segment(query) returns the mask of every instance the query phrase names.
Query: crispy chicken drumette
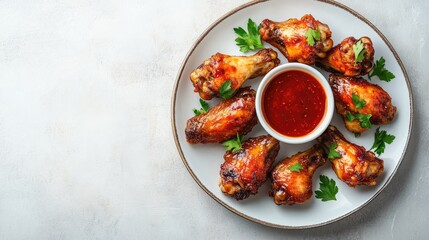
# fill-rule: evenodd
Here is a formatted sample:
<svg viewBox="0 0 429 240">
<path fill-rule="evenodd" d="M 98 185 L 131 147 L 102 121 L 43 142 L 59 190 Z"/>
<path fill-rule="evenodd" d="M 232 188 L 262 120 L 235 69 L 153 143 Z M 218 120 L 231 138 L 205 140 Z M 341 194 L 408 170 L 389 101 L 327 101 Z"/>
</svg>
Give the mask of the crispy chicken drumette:
<svg viewBox="0 0 429 240">
<path fill-rule="evenodd" d="M 238 89 L 234 97 L 222 101 L 207 112 L 193 117 L 187 121 L 185 132 L 186 138 L 187 141 L 192 144 L 201 143 L 220 143 L 226 140 L 230 139 L 238 134 L 244 135 L 251 131 L 253 127 L 257 124 L 257 119 L 255 107 L 255 102 L 256 92 L 249 87 Z"/>
<path fill-rule="evenodd" d="M 326 57 L 326 53 L 332 48 L 333 44 L 331 37 L 331 31 L 327 25 L 317 20 L 316 21 L 312 15 L 306 14 L 300 20 L 292 18 L 283 22 L 277 22 L 267 19 L 263 20 L 260 26 L 261 39 L 269 43 L 273 46 L 279 49 L 289 62 L 298 62 L 311 65 L 315 63 L 317 58 L 322 58 Z M 320 31 L 320 40 L 317 40 L 312 46 L 308 43 L 306 34 L 309 29 Z"/>
<path fill-rule="evenodd" d="M 279 141 L 268 135 L 254 138 L 250 138 L 242 143 L 242 149 L 235 152 L 227 151 L 224 156 L 225 162 L 221 165 L 219 185 L 222 192 L 238 200 L 246 199 L 251 194 L 256 194 L 260 186 L 266 181 L 269 169 L 270 169 L 280 149 Z"/>
<path fill-rule="evenodd" d="M 374 62 L 374 50 L 372 42 L 369 37 L 362 37 L 358 40 L 353 37 L 348 37 L 339 44 L 334 47 L 328 52 L 327 57 L 322 59 L 318 59 L 317 65 L 329 71 L 343 74 L 345 76 L 355 76 L 366 75 L 372 70 Z M 353 47 L 358 41 L 361 41 L 363 45 L 364 57 L 362 61 L 356 63 L 355 57 L 355 53 Z"/>
<path fill-rule="evenodd" d="M 326 160 L 323 148 L 318 144 L 303 152 L 300 152 L 279 162 L 274 168 L 271 173 L 272 183 L 272 189 L 269 194 L 274 198 L 274 202 L 279 205 L 283 204 L 287 204 L 291 205 L 297 203 L 302 203 L 309 199 L 312 195 L 312 178 L 317 168 L 325 164 Z M 298 165 L 303 168 L 298 171 L 291 171 L 291 167 Z"/>
<path fill-rule="evenodd" d="M 196 69 L 191 73 L 190 78 L 193 84 L 195 92 L 199 92 L 199 94 L 202 99 L 209 100 L 215 97 L 219 96 L 219 89 L 226 81 L 231 81 L 231 89 L 239 89 L 247 79 L 255 78 L 264 75 L 270 71 L 270 70 L 279 65 L 280 61 L 277 57 L 277 53 L 271 49 L 263 49 L 251 56 L 231 56 L 219 53 L 217 53 L 210 58 L 206 60 Z"/>
<path fill-rule="evenodd" d="M 362 119 L 369 118 L 369 122 L 372 124 L 386 124 L 392 121 L 396 113 L 396 107 L 392 105 L 391 98 L 389 94 L 378 85 L 370 83 L 362 78 L 356 78 L 340 76 L 330 74 L 329 81 L 334 95 L 336 110 L 343 118 L 346 128 L 350 131 L 356 133 L 361 133 L 368 129 L 368 127 Z"/>
<path fill-rule="evenodd" d="M 317 140 L 327 148 L 331 148 L 340 154 L 340 157 L 331 159 L 330 160 L 332 167 L 339 179 L 346 183 L 351 187 L 354 187 L 358 185 L 365 185 L 372 186 L 376 185 L 376 180 L 382 173 L 384 169 L 384 163 L 382 159 L 377 158 L 373 152 L 367 150 L 363 147 L 352 143 L 346 140 L 344 137 L 334 126 L 330 125 L 326 131 Z M 336 145 L 336 148 L 331 147 Z"/>
</svg>

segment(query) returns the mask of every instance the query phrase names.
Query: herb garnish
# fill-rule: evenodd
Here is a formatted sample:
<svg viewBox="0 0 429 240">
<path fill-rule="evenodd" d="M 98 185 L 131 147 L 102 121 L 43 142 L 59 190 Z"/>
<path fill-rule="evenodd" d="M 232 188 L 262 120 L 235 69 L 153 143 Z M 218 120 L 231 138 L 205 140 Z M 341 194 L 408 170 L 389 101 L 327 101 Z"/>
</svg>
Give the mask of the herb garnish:
<svg viewBox="0 0 429 240">
<path fill-rule="evenodd" d="M 372 115 L 370 114 L 361 114 L 357 113 L 354 115 L 348 111 L 347 111 L 346 115 L 346 119 L 349 121 L 353 121 L 356 119 L 358 119 L 362 128 L 371 128 L 372 126 L 370 119 Z"/>
<path fill-rule="evenodd" d="M 299 163 L 297 163 L 293 165 L 288 169 L 293 172 L 299 172 L 302 168 L 303 170 L 303 166 Z"/>
<path fill-rule="evenodd" d="M 223 83 L 219 89 L 219 96 L 224 99 L 228 99 L 234 96 L 236 90 L 232 88 L 231 87 L 232 81 L 230 80 L 228 81 Z"/>
<path fill-rule="evenodd" d="M 355 105 L 357 109 L 360 109 L 364 107 L 366 103 L 367 102 L 363 99 L 360 99 L 360 98 L 357 94 L 353 93 L 352 96 L 352 100 Z"/>
<path fill-rule="evenodd" d="M 371 80 L 371 77 L 376 76 L 378 76 L 380 80 L 388 82 L 389 82 L 396 77 L 395 76 L 392 72 L 388 71 L 385 67 L 385 60 L 382 56 L 379 60 L 376 60 L 376 62 L 372 71 L 370 74 L 368 74 L 369 79 Z"/>
<path fill-rule="evenodd" d="M 320 176 L 320 181 L 319 186 L 320 184 L 320 190 L 315 191 L 316 195 L 315 197 L 321 199 L 322 201 L 337 200 L 336 198 L 336 194 L 337 194 L 339 189 L 338 188 L 336 185 L 335 181 L 333 179 L 329 179 L 327 176 L 321 175 Z"/>
<path fill-rule="evenodd" d="M 226 151 L 232 151 L 233 153 L 243 148 L 241 144 L 243 139 L 243 136 L 240 136 L 237 132 L 237 134 L 236 138 L 233 138 L 229 140 L 223 142 L 222 145 L 224 145 L 226 147 Z"/>
<path fill-rule="evenodd" d="M 373 150 L 374 148 L 374 152 L 376 152 L 379 156 L 384 152 L 385 148 L 385 143 L 390 144 L 392 143 L 396 136 L 388 134 L 387 133 L 385 130 L 380 131 L 379 129 L 381 128 L 377 128 L 374 137 L 374 143 L 370 150 Z"/>
<path fill-rule="evenodd" d="M 364 45 L 360 39 L 359 41 L 355 43 L 352 47 L 355 55 L 355 62 L 358 63 L 362 62 L 364 59 L 364 54 L 366 51 L 364 47 Z"/>
<path fill-rule="evenodd" d="M 238 36 L 240 36 L 235 39 L 236 45 L 240 47 L 240 51 L 244 53 L 245 53 L 250 50 L 262 49 L 263 47 L 263 43 L 262 43 L 259 31 L 259 26 L 249 18 L 247 25 L 248 33 L 242 28 L 241 27 L 235 28 L 234 27 L 234 31 Z"/>
<path fill-rule="evenodd" d="M 321 36 L 321 32 L 318 30 L 314 30 L 310 28 L 306 31 L 305 36 L 307 37 L 307 41 L 308 45 L 313 46 L 314 46 L 315 42 L 315 41 L 319 41 Z"/>
<path fill-rule="evenodd" d="M 337 151 L 334 150 L 337 148 L 338 144 L 335 142 L 333 143 L 329 146 L 329 149 L 328 158 L 331 159 L 341 158 L 341 154 Z"/>
<path fill-rule="evenodd" d="M 200 110 L 194 108 L 193 111 L 196 116 L 201 115 L 199 114 L 207 113 L 209 108 L 209 104 L 202 99 L 201 100 L 201 97 L 199 101 L 202 108 L 198 109 Z"/>
</svg>

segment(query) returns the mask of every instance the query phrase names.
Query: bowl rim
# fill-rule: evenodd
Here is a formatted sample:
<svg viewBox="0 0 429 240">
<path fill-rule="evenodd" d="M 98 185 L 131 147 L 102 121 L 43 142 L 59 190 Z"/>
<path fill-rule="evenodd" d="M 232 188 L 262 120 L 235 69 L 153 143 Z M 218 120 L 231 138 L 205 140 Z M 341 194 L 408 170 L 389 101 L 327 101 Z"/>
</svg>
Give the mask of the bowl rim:
<svg viewBox="0 0 429 240">
<path fill-rule="evenodd" d="M 323 75 L 322 73 L 313 67 L 305 64 L 293 62 L 294 63 L 285 63 L 278 66 L 273 69 L 264 76 L 259 85 L 256 94 L 256 98 L 255 105 L 257 117 L 259 122 L 268 133 L 279 141 L 290 144 L 301 144 L 309 142 L 317 138 L 324 132 L 331 122 L 334 112 L 334 99 L 332 90 L 327 79 Z M 280 133 L 270 126 L 263 111 L 263 99 L 265 91 L 270 82 L 279 75 L 286 72 L 295 70 L 302 71 L 311 75 L 320 83 L 326 95 L 325 112 L 323 118 L 314 129 L 309 133 L 303 136 L 295 137 L 287 136 Z"/>
</svg>

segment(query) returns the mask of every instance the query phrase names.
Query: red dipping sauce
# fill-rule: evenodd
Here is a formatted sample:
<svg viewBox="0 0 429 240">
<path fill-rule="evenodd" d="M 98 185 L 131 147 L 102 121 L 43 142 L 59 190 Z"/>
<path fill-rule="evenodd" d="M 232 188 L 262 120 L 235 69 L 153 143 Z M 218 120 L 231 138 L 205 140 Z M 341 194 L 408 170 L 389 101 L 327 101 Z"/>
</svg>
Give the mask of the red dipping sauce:
<svg viewBox="0 0 429 240">
<path fill-rule="evenodd" d="M 297 70 L 291 70 L 278 75 L 268 83 L 262 98 L 262 104 L 264 116 L 266 120 L 273 130 L 283 135 L 291 137 L 302 137 L 312 132 L 322 120 L 325 114 L 327 97 L 322 85 L 311 74 Z"/>
</svg>

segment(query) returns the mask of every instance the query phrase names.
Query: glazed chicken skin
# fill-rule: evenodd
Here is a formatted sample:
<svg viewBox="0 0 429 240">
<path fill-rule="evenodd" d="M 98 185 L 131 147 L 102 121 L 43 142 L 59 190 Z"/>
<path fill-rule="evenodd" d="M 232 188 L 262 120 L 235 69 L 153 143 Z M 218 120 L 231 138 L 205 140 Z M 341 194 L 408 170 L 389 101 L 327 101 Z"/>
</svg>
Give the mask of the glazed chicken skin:
<svg viewBox="0 0 429 240">
<path fill-rule="evenodd" d="M 329 77 L 329 81 L 332 89 L 335 101 L 336 111 L 342 116 L 345 123 L 345 127 L 350 131 L 354 133 L 361 133 L 367 130 L 369 128 L 362 127 L 358 118 L 350 122 L 347 118 L 347 113 L 356 114 L 371 114 L 369 121 L 373 124 L 385 124 L 389 123 L 393 120 L 396 113 L 396 107 L 392 105 L 391 98 L 389 94 L 378 85 L 370 83 L 362 78 L 356 78 L 334 75 L 332 73 Z M 360 100 L 364 100 L 365 104 L 362 108 L 358 108 L 352 99 L 353 95 L 357 96 Z"/>
<path fill-rule="evenodd" d="M 317 20 L 316 21 L 312 15 L 308 14 L 299 19 L 292 18 L 283 22 L 277 22 L 267 19 L 263 20 L 260 26 L 260 31 L 261 39 L 267 42 L 278 49 L 287 58 L 289 62 L 298 62 L 311 65 L 315 63 L 317 58 L 325 58 L 328 51 L 332 48 L 333 44 L 331 37 L 331 31 L 327 25 Z M 311 47 L 307 42 L 306 33 L 308 29 L 319 30 L 321 34 L 319 40 Z"/>
<path fill-rule="evenodd" d="M 237 200 L 242 200 L 248 198 L 251 194 L 255 195 L 258 191 L 258 188 L 266 181 L 268 173 L 280 149 L 279 141 L 268 135 L 250 138 L 242 143 L 242 149 L 235 152 L 227 151 L 224 156 L 225 161 L 221 166 L 219 184 L 220 189 L 223 193 L 236 199 Z"/>
<path fill-rule="evenodd" d="M 185 132 L 187 142 L 192 144 L 203 143 L 220 143 L 231 138 L 236 136 L 237 134 L 244 135 L 251 131 L 253 127 L 257 124 L 257 119 L 255 107 L 255 103 L 256 91 L 248 87 L 239 89 L 234 97 L 222 101 L 207 112 L 193 117 L 187 121 Z"/>
<path fill-rule="evenodd" d="M 231 88 L 235 89 L 239 89 L 247 79 L 255 78 L 264 75 L 270 71 L 270 70 L 279 65 L 280 61 L 277 57 L 277 53 L 271 49 L 263 49 L 251 56 L 231 56 L 219 53 L 217 53 L 210 58 L 204 61 L 202 65 L 201 65 L 191 73 L 190 78 L 193 84 L 195 93 L 197 91 L 202 99 L 208 100 L 219 96 L 219 89 L 222 85 L 224 83 L 231 80 Z"/>
<path fill-rule="evenodd" d="M 345 76 L 355 76 L 366 75 L 372 70 L 374 62 L 374 50 L 372 42 L 369 37 L 362 37 L 358 40 L 353 37 L 348 37 L 329 51 L 326 58 L 319 59 L 317 65 L 323 68 L 328 71 L 332 72 L 336 72 L 341 74 Z M 352 46 L 360 41 L 362 42 L 365 50 L 364 55 L 364 59 L 360 62 L 355 62 L 355 54 Z"/>
<path fill-rule="evenodd" d="M 315 170 L 326 163 L 326 159 L 324 151 L 321 145 L 317 144 L 304 152 L 300 152 L 279 162 L 273 169 L 271 174 L 272 184 L 272 188 L 269 194 L 274 198 L 274 202 L 278 205 L 287 204 L 292 205 L 298 203 L 298 204 L 303 203 L 312 196 L 312 180 Z M 291 167 L 299 163 L 303 168 L 298 172 L 289 170 Z"/>
<path fill-rule="evenodd" d="M 337 143 L 337 147 L 334 150 L 340 154 L 340 158 L 331 159 L 331 165 L 337 176 L 341 180 L 351 187 L 355 187 L 358 185 L 363 185 L 372 186 L 376 185 L 376 180 L 382 173 L 384 169 L 384 163 L 382 159 L 377 158 L 373 152 L 367 150 L 363 147 L 352 143 L 346 140 L 344 137 L 334 126 L 330 125 L 326 131 L 317 140 L 327 148 L 328 148 L 333 144 Z"/>
</svg>

